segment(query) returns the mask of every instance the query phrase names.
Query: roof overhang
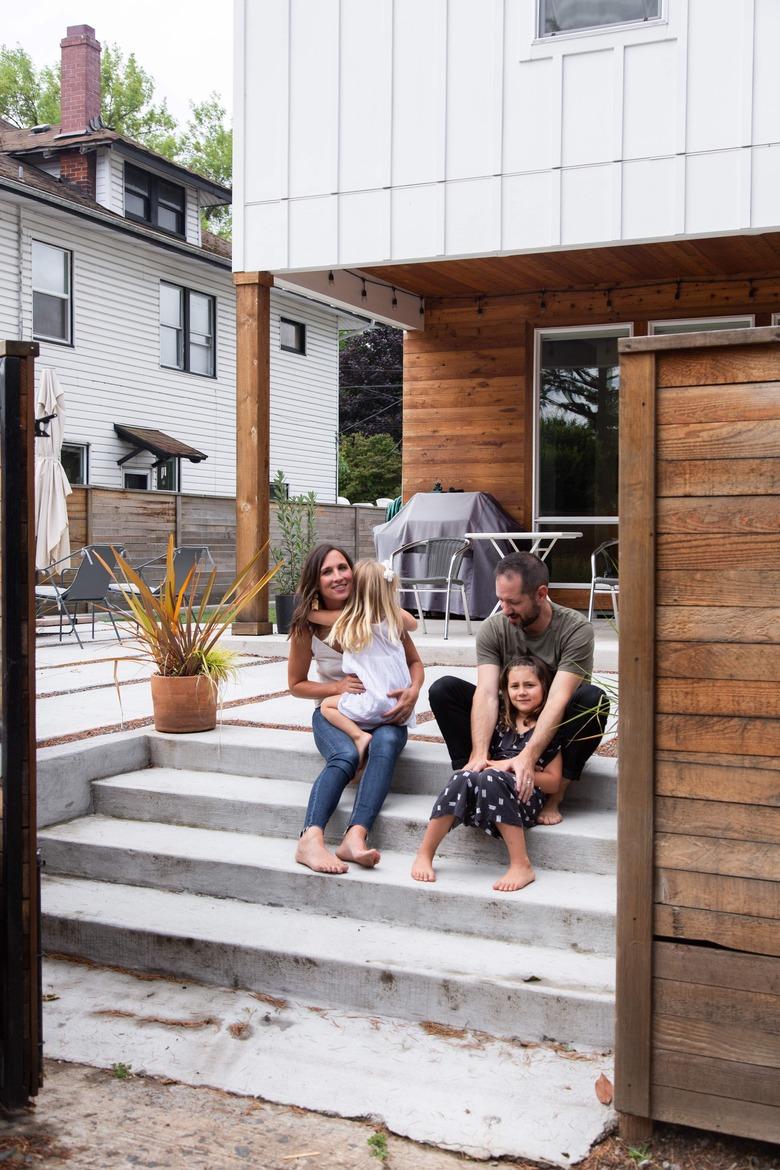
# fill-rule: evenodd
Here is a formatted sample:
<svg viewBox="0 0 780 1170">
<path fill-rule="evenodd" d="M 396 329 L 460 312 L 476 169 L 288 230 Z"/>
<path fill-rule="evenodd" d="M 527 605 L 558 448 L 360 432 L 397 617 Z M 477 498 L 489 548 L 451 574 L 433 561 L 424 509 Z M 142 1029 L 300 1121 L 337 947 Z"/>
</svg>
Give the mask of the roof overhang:
<svg viewBox="0 0 780 1170">
<path fill-rule="evenodd" d="M 185 458 L 194 464 L 205 460 L 209 457 L 204 453 L 159 430 L 114 423 L 114 430 L 119 438 L 132 446 L 133 450 L 117 461 L 120 466 L 144 450 L 154 455 L 156 463 L 162 462 L 172 457 Z"/>
</svg>

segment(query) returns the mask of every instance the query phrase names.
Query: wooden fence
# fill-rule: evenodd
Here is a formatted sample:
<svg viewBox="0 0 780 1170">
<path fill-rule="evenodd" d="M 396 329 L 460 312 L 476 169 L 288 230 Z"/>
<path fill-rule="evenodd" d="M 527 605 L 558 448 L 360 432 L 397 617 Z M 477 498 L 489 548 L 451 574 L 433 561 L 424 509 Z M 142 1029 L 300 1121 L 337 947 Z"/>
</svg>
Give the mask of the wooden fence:
<svg viewBox="0 0 780 1170">
<path fill-rule="evenodd" d="M 621 341 L 621 594 L 616 1101 L 627 1137 L 643 1136 L 653 1118 L 767 1140 L 780 1139 L 780 765 L 780 328 L 635 339 Z"/>
<path fill-rule="evenodd" d="M 207 545 L 217 565 L 219 584 L 227 583 L 235 573 L 236 524 L 234 498 L 83 486 L 75 486 L 68 500 L 71 545 L 73 549 L 92 543 L 117 543 L 125 546 L 131 564 L 140 563 L 164 551 L 168 535 L 172 532 L 177 545 Z M 381 508 L 320 504 L 317 508 L 317 535 L 319 541 L 332 541 L 356 557 L 374 556 L 373 527 L 383 522 L 385 513 Z M 279 540 L 276 518 L 276 504 L 271 504 L 271 545 Z"/>
</svg>

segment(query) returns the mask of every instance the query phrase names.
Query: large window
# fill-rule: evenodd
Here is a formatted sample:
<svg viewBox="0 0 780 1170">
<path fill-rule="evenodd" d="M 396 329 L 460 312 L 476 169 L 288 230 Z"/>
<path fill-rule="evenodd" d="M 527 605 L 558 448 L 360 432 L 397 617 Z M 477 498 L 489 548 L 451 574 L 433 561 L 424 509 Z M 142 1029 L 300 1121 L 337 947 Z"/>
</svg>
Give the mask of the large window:
<svg viewBox="0 0 780 1170">
<path fill-rule="evenodd" d="M 72 339 L 72 312 L 71 291 L 72 255 L 69 251 L 34 239 L 32 245 L 33 331 L 33 336 L 38 339 L 70 344 Z"/>
<path fill-rule="evenodd" d="M 178 369 L 206 376 L 215 376 L 215 297 L 176 285 L 160 282 L 160 364 L 165 367 Z"/>
<path fill-rule="evenodd" d="M 600 330 L 565 330 L 539 333 L 536 508 L 536 520 L 540 528 L 582 530 L 581 540 L 561 542 L 550 556 L 551 574 L 557 583 L 580 583 L 590 581 L 589 554 L 598 542 L 616 534 L 618 506 L 618 389 L 619 383 L 618 338 L 630 334 L 629 325 Z"/>
<path fill-rule="evenodd" d="M 125 213 L 128 217 L 153 225 L 173 234 L 184 237 L 185 232 L 185 187 L 172 183 L 126 162 L 125 167 Z"/>
<path fill-rule="evenodd" d="M 662 0 L 539 0 L 539 37 L 547 37 L 563 33 L 659 19 L 662 15 L 661 8 Z"/>
</svg>

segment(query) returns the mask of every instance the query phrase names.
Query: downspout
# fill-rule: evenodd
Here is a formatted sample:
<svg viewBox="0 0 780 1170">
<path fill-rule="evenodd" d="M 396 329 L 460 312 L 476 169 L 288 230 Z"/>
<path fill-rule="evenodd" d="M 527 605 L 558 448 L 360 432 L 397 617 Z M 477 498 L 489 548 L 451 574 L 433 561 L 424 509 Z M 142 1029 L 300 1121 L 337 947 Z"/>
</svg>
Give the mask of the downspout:
<svg viewBox="0 0 780 1170">
<path fill-rule="evenodd" d="M 23 337 L 23 268 L 24 252 L 22 232 L 23 230 L 23 218 L 22 205 L 17 203 L 17 235 L 18 269 L 19 274 L 18 281 L 18 321 L 17 336 L 20 341 Z"/>
</svg>

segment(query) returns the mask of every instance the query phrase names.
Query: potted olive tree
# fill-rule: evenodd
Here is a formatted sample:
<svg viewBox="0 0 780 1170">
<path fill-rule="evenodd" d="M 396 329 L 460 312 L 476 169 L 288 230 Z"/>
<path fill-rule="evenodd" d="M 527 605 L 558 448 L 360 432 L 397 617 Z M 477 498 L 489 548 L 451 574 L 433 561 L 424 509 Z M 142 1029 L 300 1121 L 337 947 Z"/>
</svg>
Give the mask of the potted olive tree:
<svg viewBox="0 0 780 1170">
<path fill-rule="evenodd" d="M 155 729 L 166 732 L 190 732 L 210 730 L 216 726 L 218 689 L 234 672 L 236 655 L 218 645 L 219 639 L 245 606 L 267 585 L 278 569 L 278 564 L 255 580 L 255 569 L 264 549 L 260 550 L 236 577 L 218 602 L 211 601 L 217 570 L 212 567 L 198 602 L 199 568 L 193 565 L 183 582 L 176 582 L 174 570 L 174 536 L 169 535 L 164 577 L 160 588 L 151 589 L 142 576 L 117 552 L 115 570 L 109 569 L 116 581 L 123 584 L 122 590 L 137 628 L 136 641 L 157 670 L 151 679 L 151 686 Z"/>
<path fill-rule="evenodd" d="M 271 549 L 272 559 L 281 563 L 276 578 L 276 623 L 278 632 L 288 634 L 296 601 L 295 594 L 304 561 L 316 543 L 316 496 L 314 492 L 288 497 L 284 472 L 279 470 L 273 482 L 273 493 L 277 508 L 276 515 L 280 544 Z"/>
</svg>

